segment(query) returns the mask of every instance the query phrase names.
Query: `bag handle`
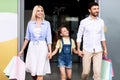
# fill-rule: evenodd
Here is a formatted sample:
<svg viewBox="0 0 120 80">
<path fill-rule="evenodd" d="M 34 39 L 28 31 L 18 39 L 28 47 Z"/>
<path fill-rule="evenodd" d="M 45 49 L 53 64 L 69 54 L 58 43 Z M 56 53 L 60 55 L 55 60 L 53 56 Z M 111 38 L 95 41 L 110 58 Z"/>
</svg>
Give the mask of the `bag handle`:
<svg viewBox="0 0 120 80">
<path fill-rule="evenodd" d="M 108 61 L 111 62 L 112 62 L 112 60 L 106 56 L 103 56 L 103 59 Z"/>
</svg>

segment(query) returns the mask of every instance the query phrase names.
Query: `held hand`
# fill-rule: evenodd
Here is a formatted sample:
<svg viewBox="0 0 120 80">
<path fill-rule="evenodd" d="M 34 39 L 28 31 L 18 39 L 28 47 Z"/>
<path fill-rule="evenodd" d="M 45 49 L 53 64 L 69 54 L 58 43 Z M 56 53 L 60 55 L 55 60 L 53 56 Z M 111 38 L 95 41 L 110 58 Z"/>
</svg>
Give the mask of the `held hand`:
<svg viewBox="0 0 120 80">
<path fill-rule="evenodd" d="M 48 54 L 48 58 L 51 59 L 52 59 L 52 53 L 49 52 Z"/>
<path fill-rule="evenodd" d="M 75 49 L 73 49 L 73 52 L 76 54 L 78 54 L 78 51 Z"/>
<path fill-rule="evenodd" d="M 78 55 L 82 57 L 84 56 L 84 53 L 80 50 L 78 50 Z"/>
</svg>

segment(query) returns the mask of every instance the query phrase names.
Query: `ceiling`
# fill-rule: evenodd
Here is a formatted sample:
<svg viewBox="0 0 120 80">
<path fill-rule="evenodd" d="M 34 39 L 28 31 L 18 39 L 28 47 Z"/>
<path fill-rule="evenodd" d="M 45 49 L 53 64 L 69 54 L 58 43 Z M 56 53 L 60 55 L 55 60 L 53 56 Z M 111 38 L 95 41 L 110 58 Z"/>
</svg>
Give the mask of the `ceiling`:
<svg viewBox="0 0 120 80">
<path fill-rule="evenodd" d="M 45 13 L 50 15 L 54 14 L 55 10 L 59 10 L 61 13 L 66 14 L 77 16 L 79 15 L 86 14 L 88 13 L 87 6 L 89 2 L 93 2 L 95 0 L 25 0 L 25 10 L 32 10 L 35 5 L 42 5 L 44 7 Z"/>
</svg>

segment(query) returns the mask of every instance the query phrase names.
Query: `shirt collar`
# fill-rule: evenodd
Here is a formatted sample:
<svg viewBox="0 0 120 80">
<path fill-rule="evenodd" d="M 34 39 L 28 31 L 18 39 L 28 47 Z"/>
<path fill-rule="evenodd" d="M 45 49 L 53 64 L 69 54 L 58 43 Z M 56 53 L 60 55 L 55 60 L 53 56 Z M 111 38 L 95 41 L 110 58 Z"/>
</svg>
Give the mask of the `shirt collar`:
<svg viewBox="0 0 120 80">
<path fill-rule="evenodd" d="M 88 16 L 89 21 L 90 20 L 94 20 L 90 17 L 92 16 Z M 98 16 L 96 19 L 97 20 L 99 20 Z"/>
<path fill-rule="evenodd" d="M 33 24 L 37 24 L 36 23 L 35 19 L 34 21 L 32 21 Z M 45 20 L 44 20 L 40 23 L 43 24 L 45 23 Z"/>
</svg>

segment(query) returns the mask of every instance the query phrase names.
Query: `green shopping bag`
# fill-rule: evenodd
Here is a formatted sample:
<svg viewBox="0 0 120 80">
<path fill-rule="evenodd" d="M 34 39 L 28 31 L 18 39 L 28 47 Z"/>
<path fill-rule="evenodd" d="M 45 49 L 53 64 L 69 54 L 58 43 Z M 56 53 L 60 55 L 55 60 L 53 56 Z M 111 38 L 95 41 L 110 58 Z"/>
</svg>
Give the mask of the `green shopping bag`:
<svg viewBox="0 0 120 80">
<path fill-rule="evenodd" d="M 114 75 L 112 64 L 112 60 L 109 58 L 103 58 L 102 62 L 101 73 L 101 80 L 112 80 L 112 78 Z"/>
</svg>

